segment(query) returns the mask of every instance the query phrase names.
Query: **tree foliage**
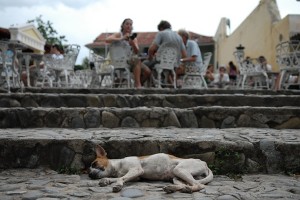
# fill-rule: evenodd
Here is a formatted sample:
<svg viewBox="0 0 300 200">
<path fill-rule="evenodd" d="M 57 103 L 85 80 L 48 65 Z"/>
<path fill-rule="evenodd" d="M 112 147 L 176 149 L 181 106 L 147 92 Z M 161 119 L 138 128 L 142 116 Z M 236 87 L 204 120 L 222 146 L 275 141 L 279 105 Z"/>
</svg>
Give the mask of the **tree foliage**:
<svg viewBox="0 0 300 200">
<path fill-rule="evenodd" d="M 66 37 L 63 35 L 58 35 L 58 33 L 53 27 L 53 23 L 48 20 L 47 22 L 43 21 L 42 16 L 42 14 L 34 19 L 26 21 L 28 22 L 26 23 L 34 23 L 39 31 L 41 32 L 42 36 L 46 39 L 46 43 L 51 44 L 59 44 L 61 47 L 63 43 L 63 42 L 67 42 Z"/>
<path fill-rule="evenodd" d="M 84 69 L 88 69 L 89 67 L 89 61 L 88 57 L 84 57 L 82 61 L 82 65 Z"/>
</svg>

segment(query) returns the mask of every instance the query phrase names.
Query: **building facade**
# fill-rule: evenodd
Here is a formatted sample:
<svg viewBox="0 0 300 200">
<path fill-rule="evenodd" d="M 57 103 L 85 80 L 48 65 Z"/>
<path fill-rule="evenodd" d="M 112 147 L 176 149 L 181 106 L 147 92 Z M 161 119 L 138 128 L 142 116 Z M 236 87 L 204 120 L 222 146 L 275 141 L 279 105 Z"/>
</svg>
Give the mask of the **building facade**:
<svg viewBox="0 0 300 200">
<path fill-rule="evenodd" d="M 245 55 L 252 58 L 256 58 L 262 55 L 266 57 L 268 61 L 272 66 L 272 71 L 278 71 L 279 69 L 276 60 L 276 46 L 281 42 L 299 39 L 300 29 L 300 15 L 288 15 L 282 19 L 277 5 L 276 0 L 260 0 L 259 4 L 231 35 L 227 34 L 228 18 L 222 18 L 220 22 L 216 33 L 214 37 L 215 43 L 215 66 L 226 64 L 230 61 L 235 61 L 233 54 L 237 46 L 241 45 L 245 47 Z"/>
</svg>

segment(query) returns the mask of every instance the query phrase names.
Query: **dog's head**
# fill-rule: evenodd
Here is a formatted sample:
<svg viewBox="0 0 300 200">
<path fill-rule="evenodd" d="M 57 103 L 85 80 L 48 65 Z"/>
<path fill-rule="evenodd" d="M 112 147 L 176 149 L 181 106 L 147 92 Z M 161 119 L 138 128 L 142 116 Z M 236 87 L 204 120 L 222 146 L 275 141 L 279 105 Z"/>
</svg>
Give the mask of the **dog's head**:
<svg viewBox="0 0 300 200">
<path fill-rule="evenodd" d="M 96 153 L 97 157 L 92 163 L 89 169 L 89 177 L 93 179 L 100 179 L 108 176 L 109 175 L 107 170 L 108 164 L 109 166 L 109 161 L 107 157 L 106 156 L 107 154 L 105 150 L 99 145 L 97 145 L 96 148 Z"/>
</svg>

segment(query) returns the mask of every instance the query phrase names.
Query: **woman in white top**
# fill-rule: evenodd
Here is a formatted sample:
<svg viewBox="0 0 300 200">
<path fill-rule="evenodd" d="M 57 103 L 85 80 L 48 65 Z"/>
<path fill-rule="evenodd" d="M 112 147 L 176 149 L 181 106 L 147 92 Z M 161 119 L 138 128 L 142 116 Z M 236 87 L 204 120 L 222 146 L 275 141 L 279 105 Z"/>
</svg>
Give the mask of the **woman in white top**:
<svg viewBox="0 0 300 200">
<path fill-rule="evenodd" d="M 125 42 L 127 44 L 131 46 L 133 54 L 138 55 L 139 51 L 138 41 L 136 37 L 130 37 L 132 36 L 133 22 L 131 19 L 127 18 L 122 22 L 121 27 L 121 32 L 118 32 L 113 34 L 108 37 L 107 37 L 106 41 L 107 43 L 111 43 L 119 41 Z M 134 58 L 133 56 L 129 63 L 130 64 L 132 68 L 130 69 L 133 73 L 134 75 L 135 87 L 139 89 L 142 85 L 141 83 L 149 78 L 151 73 L 150 69 L 145 65 L 142 63 L 140 59 L 136 56 Z M 141 82 L 141 73 L 143 75 L 143 79 Z"/>
<path fill-rule="evenodd" d="M 64 57 L 62 53 L 61 47 L 57 44 L 56 44 L 52 46 L 51 47 L 50 54 L 52 54 L 52 57 L 56 59 L 63 59 Z"/>
</svg>

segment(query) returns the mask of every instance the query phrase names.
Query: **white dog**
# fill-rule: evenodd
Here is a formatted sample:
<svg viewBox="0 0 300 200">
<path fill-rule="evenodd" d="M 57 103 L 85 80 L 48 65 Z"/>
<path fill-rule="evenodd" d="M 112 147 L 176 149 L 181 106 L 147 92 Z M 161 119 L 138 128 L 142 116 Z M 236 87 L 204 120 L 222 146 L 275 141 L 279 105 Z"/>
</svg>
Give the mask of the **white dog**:
<svg viewBox="0 0 300 200">
<path fill-rule="evenodd" d="M 206 184 L 213 180 L 213 176 L 212 171 L 208 168 L 207 163 L 198 159 L 185 159 L 162 153 L 160 153 L 148 156 L 138 157 L 126 157 L 122 159 L 108 159 L 106 156 L 107 154 L 101 146 L 97 145 L 96 150 L 97 158 L 92 163 L 89 172 L 90 179 L 101 179 L 99 183 L 100 186 L 106 186 L 110 184 L 115 183 L 113 187 L 113 192 L 118 192 L 122 189 L 125 182 L 138 180 L 140 178 L 159 181 L 169 181 L 173 180 L 174 185 L 169 185 L 163 188 L 164 192 L 171 193 L 177 191 L 188 193 L 190 193 L 201 190 L 205 186 L 202 184 Z M 202 177 L 204 174 L 205 178 Z"/>
</svg>

